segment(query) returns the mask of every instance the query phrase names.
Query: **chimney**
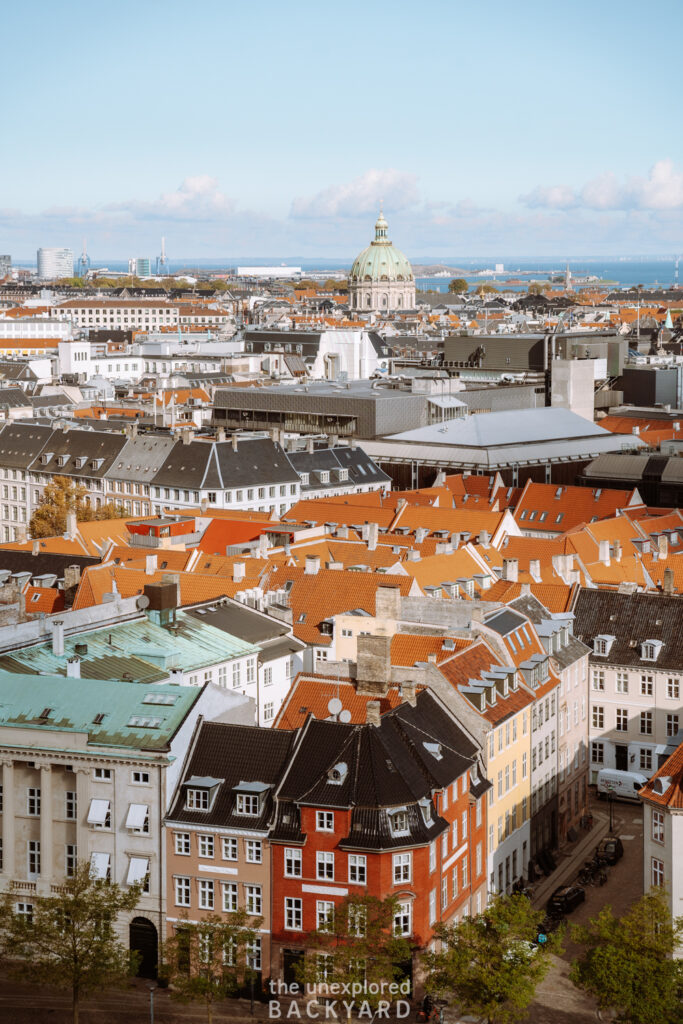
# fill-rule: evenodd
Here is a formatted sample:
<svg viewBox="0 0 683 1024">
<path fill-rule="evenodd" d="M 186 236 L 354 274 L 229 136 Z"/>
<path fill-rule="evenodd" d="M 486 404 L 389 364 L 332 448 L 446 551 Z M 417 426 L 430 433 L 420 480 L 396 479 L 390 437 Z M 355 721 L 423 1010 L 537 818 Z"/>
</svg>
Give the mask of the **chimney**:
<svg viewBox="0 0 683 1024">
<path fill-rule="evenodd" d="M 147 554 L 145 557 L 145 575 L 152 575 L 156 572 L 157 568 L 157 554 Z"/>
<path fill-rule="evenodd" d="M 417 697 L 416 692 L 416 683 L 413 681 L 406 681 L 401 684 L 401 694 L 404 701 L 414 707 L 416 704 Z"/>
<path fill-rule="evenodd" d="M 317 575 L 320 569 L 320 560 L 319 556 L 307 555 L 305 559 L 305 575 Z"/>
<path fill-rule="evenodd" d="M 66 674 L 67 678 L 81 678 L 81 659 L 76 654 L 72 657 L 67 659 L 66 668 Z"/>
<path fill-rule="evenodd" d="M 357 640 L 357 655 L 356 688 L 359 693 L 386 695 L 391 679 L 391 636 L 369 635 L 358 635 Z"/>
<path fill-rule="evenodd" d="M 237 452 L 238 450 L 238 438 L 237 434 L 233 434 L 231 439 L 233 452 Z"/>
<path fill-rule="evenodd" d="M 226 433 L 224 427 L 218 427 L 216 434 L 216 442 L 224 442 L 226 439 Z"/>
<path fill-rule="evenodd" d="M 415 539 L 417 544 L 422 544 L 428 535 L 429 531 L 426 527 L 418 527 L 415 531 Z"/>
<path fill-rule="evenodd" d="M 503 561 L 502 576 L 504 580 L 511 582 L 518 582 L 518 559 L 506 558 Z"/>
<path fill-rule="evenodd" d="M 181 432 L 182 443 L 185 445 L 191 444 L 194 439 L 195 433 L 191 428 L 184 427 Z"/>
<path fill-rule="evenodd" d="M 635 425 L 632 429 L 632 434 L 638 436 L 640 433 L 640 427 Z"/>
<path fill-rule="evenodd" d="M 379 727 L 381 719 L 381 706 L 379 701 L 373 700 L 367 702 L 366 707 L 366 723 L 375 727 Z"/>
<path fill-rule="evenodd" d="M 20 525 L 15 528 L 15 538 L 16 542 L 21 543 L 26 543 L 28 539 L 26 526 Z"/>
<path fill-rule="evenodd" d="M 659 560 L 666 560 L 668 556 L 668 538 L 666 534 L 662 533 L 657 536 L 657 543 Z"/>
<path fill-rule="evenodd" d="M 314 439 L 311 437 L 306 440 L 306 451 L 310 454 L 314 454 Z"/>
<path fill-rule="evenodd" d="M 599 560 L 603 565 L 608 566 L 610 565 L 610 543 L 608 539 L 604 539 L 599 541 Z"/>
<path fill-rule="evenodd" d="M 64 624 L 63 620 L 52 620 L 51 624 L 52 630 L 52 650 L 54 655 L 61 658 L 64 654 Z"/>
<path fill-rule="evenodd" d="M 75 512 L 71 511 L 66 514 L 66 537 L 69 539 L 75 539 L 78 530 L 77 523 L 77 517 Z"/>
<path fill-rule="evenodd" d="M 446 479 L 446 474 L 444 470 L 439 470 L 436 475 L 433 486 L 438 487 L 444 487 Z"/>
<path fill-rule="evenodd" d="M 79 565 L 71 565 L 64 568 L 64 588 L 66 592 L 78 586 L 81 576 L 81 570 Z"/>
<path fill-rule="evenodd" d="M 238 583 L 242 581 L 245 577 L 246 573 L 246 566 L 244 562 L 234 562 L 232 569 L 233 574 L 232 577 L 234 583 Z"/>
<path fill-rule="evenodd" d="M 382 619 L 398 620 L 400 618 L 401 596 L 399 586 L 381 585 L 376 589 L 375 606 L 375 618 Z"/>
<path fill-rule="evenodd" d="M 40 540 L 34 540 L 32 544 L 32 555 L 36 556 L 40 554 Z"/>
<path fill-rule="evenodd" d="M 268 535 L 265 533 L 260 533 L 258 540 L 258 552 L 260 557 L 265 558 L 267 557 L 270 545 L 269 544 Z"/>
<path fill-rule="evenodd" d="M 409 548 L 406 553 L 406 560 L 415 562 L 421 560 L 421 556 L 419 550 L 414 548 Z"/>
<path fill-rule="evenodd" d="M 672 567 L 668 566 L 664 571 L 663 578 L 663 593 L 668 596 L 672 596 L 674 593 L 674 573 Z"/>
<path fill-rule="evenodd" d="M 373 551 L 377 549 L 379 527 L 377 523 L 370 523 L 368 526 L 367 546 L 369 551 Z"/>
<path fill-rule="evenodd" d="M 613 553 L 615 561 L 620 562 L 622 555 L 622 548 L 620 543 L 617 539 L 613 545 Z"/>
<path fill-rule="evenodd" d="M 531 559 L 529 565 L 529 570 L 530 574 L 535 582 L 540 582 L 541 577 L 540 566 L 540 559 Z"/>
<path fill-rule="evenodd" d="M 397 502 L 397 504 L 396 509 L 397 513 L 403 509 L 407 504 L 407 499 L 403 498 L 399 498 Z"/>
<path fill-rule="evenodd" d="M 528 581 L 521 584 L 521 592 L 520 596 L 525 597 L 531 595 L 531 585 Z"/>
<path fill-rule="evenodd" d="M 207 514 L 208 506 L 208 498 L 202 498 L 200 504 L 200 510 L 203 515 Z"/>
<path fill-rule="evenodd" d="M 479 541 L 481 545 L 484 549 L 488 549 L 490 545 L 490 535 L 488 531 L 482 530 L 479 536 Z"/>
</svg>

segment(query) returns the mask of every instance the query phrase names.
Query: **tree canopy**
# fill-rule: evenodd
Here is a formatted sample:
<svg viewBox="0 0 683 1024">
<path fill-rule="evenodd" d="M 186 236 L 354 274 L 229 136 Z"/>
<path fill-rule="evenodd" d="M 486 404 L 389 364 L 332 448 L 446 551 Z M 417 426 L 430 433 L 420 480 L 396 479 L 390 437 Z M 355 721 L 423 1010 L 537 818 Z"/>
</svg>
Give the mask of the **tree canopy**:
<svg viewBox="0 0 683 1024">
<path fill-rule="evenodd" d="M 454 294 L 463 294 L 467 292 L 469 287 L 467 281 L 463 278 L 452 279 L 449 283 L 448 288 L 449 293 Z"/>
<path fill-rule="evenodd" d="M 533 910 L 528 899 L 521 895 L 500 895 L 495 897 L 482 913 L 474 917 L 464 917 L 456 924 L 437 927 L 436 936 L 442 943 L 441 950 L 427 954 L 425 958 L 430 974 L 428 984 L 430 991 L 447 998 L 458 1006 L 460 1012 L 486 1018 L 490 1024 L 509 1024 L 522 1018 L 534 996 L 537 985 L 542 980 L 550 966 L 549 952 L 558 952 L 560 941 L 557 933 L 547 937 L 545 944 L 537 945 L 536 941 L 543 913 Z"/>
<path fill-rule="evenodd" d="M 582 947 L 582 951 L 573 964 L 570 975 L 574 983 L 594 997 L 600 1009 L 617 1009 L 619 1021 L 627 1021 L 631 1024 L 673 1024 L 683 1017 L 683 961 L 671 958 L 674 950 L 683 943 L 683 918 L 673 921 L 664 890 L 656 887 L 645 894 L 620 918 L 615 917 L 610 906 L 606 906 L 585 926 L 572 926 L 572 939 Z"/>
<path fill-rule="evenodd" d="M 136 968 L 136 957 L 120 941 L 114 929 L 118 913 L 134 911 L 140 897 L 140 884 L 124 888 L 92 877 L 89 863 L 77 864 L 73 877 L 67 878 L 60 891 L 50 896 L 31 895 L 20 903 L 17 892 L 5 894 L 0 905 L 0 943 L 3 959 L 11 961 L 11 973 L 30 981 L 34 986 L 51 985 L 71 992 L 73 1023 L 78 1024 L 81 1000 L 103 988 L 121 984 Z"/>
<path fill-rule="evenodd" d="M 75 512 L 78 521 L 97 521 L 124 517 L 128 514 L 124 507 L 110 502 L 97 509 L 93 508 L 86 500 L 88 490 L 85 486 L 65 477 L 56 476 L 46 484 L 41 499 L 32 516 L 29 525 L 31 535 L 34 539 L 62 535 L 66 530 L 68 512 Z"/>
</svg>

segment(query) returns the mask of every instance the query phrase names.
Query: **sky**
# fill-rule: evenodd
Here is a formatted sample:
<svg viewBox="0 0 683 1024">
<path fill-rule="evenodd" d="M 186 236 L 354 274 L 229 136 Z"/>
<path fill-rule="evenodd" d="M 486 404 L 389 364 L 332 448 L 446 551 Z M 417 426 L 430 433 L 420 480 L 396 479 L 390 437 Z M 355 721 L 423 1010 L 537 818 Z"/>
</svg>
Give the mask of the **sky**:
<svg viewBox="0 0 683 1024">
<path fill-rule="evenodd" d="M 344 3 L 211 0 L 138 0 L 99 5 L 79 0 L 38 0 L 5 8 L 2 33 L 3 129 L 0 150 L 0 252 L 31 261 L 38 246 L 63 245 L 80 252 L 85 237 L 92 261 L 158 255 L 162 234 L 171 259 L 272 257 L 351 258 L 369 242 L 381 199 L 392 239 L 412 260 L 459 256 L 587 258 L 623 254 L 677 254 L 683 247 L 683 140 L 677 43 L 683 24 L 682 0 L 574 0 L 572 4 L 535 0 L 493 0 L 480 4 L 458 0 L 348 0 Z"/>
</svg>

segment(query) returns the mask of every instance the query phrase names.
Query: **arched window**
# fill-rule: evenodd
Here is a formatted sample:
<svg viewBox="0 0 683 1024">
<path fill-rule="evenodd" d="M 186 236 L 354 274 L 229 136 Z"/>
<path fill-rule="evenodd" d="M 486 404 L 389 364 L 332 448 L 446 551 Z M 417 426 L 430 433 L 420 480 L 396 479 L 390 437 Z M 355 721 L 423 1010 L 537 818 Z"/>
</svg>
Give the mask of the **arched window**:
<svg viewBox="0 0 683 1024">
<path fill-rule="evenodd" d="M 402 300 L 401 296 L 398 296 L 397 303 L 398 307 L 401 307 L 402 305 Z"/>
<path fill-rule="evenodd" d="M 388 303 L 387 295 L 385 293 L 382 297 L 382 305 L 383 307 L 387 307 Z"/>
<path fill-rule="evenodd" d="M 366 302 L 367 308 L 371 308 L 371 298 L 369 294 L 366 297 Z"/>
</svg>

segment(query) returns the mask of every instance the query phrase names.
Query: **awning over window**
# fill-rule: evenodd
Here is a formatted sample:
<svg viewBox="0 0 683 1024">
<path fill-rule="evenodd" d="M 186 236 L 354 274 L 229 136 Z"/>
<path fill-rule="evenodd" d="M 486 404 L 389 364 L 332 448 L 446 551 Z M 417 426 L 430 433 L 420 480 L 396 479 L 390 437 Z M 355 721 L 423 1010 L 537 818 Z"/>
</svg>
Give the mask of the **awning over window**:
<svg viewBox="0 0 683 1024">
<path fill-rule="evenodd" d="M 131 885 L 143 881 L 148 873 L 149 867 L 149 859 L 136 857 L 131 857 L 127 877 L 127 884 Z"/>
<path fill-rule="evenodd" d="M 136 804 L 130 804 L 126 822 L 126 828 L 131 829 L 135 828 L 140 830 L 143 826 L 148 814 L 148 805 Z"/>
<path fill-rule="evenodd" d="M 109 873 L 110 861 L 110 854 L 106 853 L 94 852 L 91 854 L 90 871 L 91 877 L 98 879 L 106 879 Z"/>
<path fill-rule="evenodd" d="M 110 809 L 110 801 L 99 799 L 92 799 L 90 805 L 87 820 L 88 824 L 104 825 Z"/>
</svg>

